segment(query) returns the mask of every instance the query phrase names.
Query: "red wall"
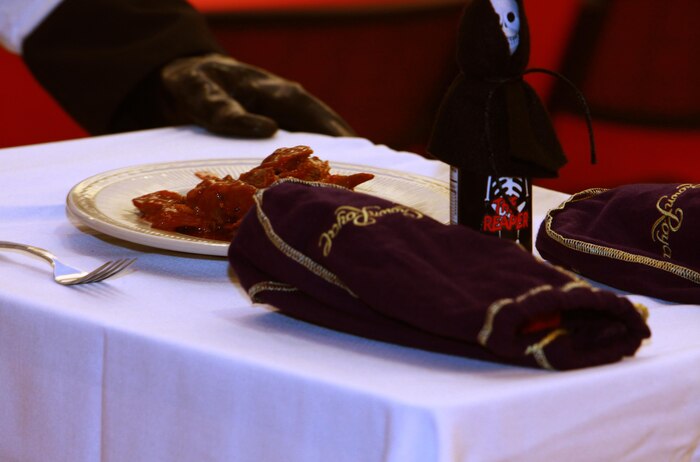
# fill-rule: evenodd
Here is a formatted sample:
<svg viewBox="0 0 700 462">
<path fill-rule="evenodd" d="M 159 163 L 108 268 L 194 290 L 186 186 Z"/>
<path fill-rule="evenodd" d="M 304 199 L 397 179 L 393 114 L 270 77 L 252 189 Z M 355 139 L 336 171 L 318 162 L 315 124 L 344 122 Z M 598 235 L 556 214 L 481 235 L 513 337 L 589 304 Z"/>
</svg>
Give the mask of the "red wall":
<svg viewBox="0 0 700 462">
<path fill-rule="evenodd" d="M 421 150 L 427 138 L 430 124 L 440 98 L 454 73 L 453 54 L 461 4 L 452 0 L 441 2 L 434 0 L 385 0 L 388 13 L 380 13 L 377 0 L 251 0 L 235 3 L 237 9 L 252 10 L 254 2 L 266 10 L 282 4 L 288 9 L 303 9 L 309 6 L 340 9 L 342 13 L 297 20 L 266 20 L 264 15 L 245 16 L 248 19 L 223 19 L 218 15 L 210 15 L 215 34 L 232 55 L 298 81 L 345 116 L 362 136 L 399 149 Z M 85 132 L 72 121 L 35 82 L 18 57 L 0 48 L 0 65 L 3 75 L 0 91 L 0 147 L 55 141 L 85 136 Z M 546 0 L 529 0 L 528 9 L 533 30 L 542 32 L 539 46 L 533 47 L 532 65 L 556 68 L 566 42 L 565 38 L 575 18 L 576 2 L 550 2 Z M 206 12 L 221 12 L 231 0 L 194 0 L 193 4 Z M 533 82 L 545 95 L 552 81 L 543 79 Z M 407 5 L 434 5 L 412 15 Z M 368 14 L 357 14 L 358 10 L 370 4 L 375 5 Z"/>
<path fill-rule="evenodd" d="M 36 82 L 28 71 L 19 57 L 0 48 L 0 69 L 2 73 L 2 78 L 0 86 L 0 148 L 5 147 L 46 142 L 76 138 L 85 136 L 85 132 L 66 115 L 63 111 L 43 89 Z"/>
<path fill-rule="evenodd" d="M 422 10 L 418 15 L 391 8 L 391 14 L 375 11 L 367 14 L 313 15 L 288 17 L 274 16 L 271 21 L 259 14 L 238 16 L 212 14 L 208 16 L 216 36 L 232 55 L 298 81 L 341 113 L 362 136 L 395 148 L 423 152 L 437 104 L 454 73 L 453 54 L 461 5 L 451 5 Z M 570 163 L 562 170 L 560 179 L 537 181 L 542 185 L 569 192 L 595 186 L 606 187 L 629 182 L 654 181 L 700 181 L 700 133 L 696 130 L 668 131 L 601 121 L 595 121 L 599 165 L 589 165 L 587 131 L 581 118 L 569 115 L 555 115 L 554 122 Z M 0 91 L 0 147 L 38 143 L 86 136 L 33 80 L 19 58 L 0 49 L 0 65 L 3 75 Z M 558 2 L 547 0 L 527 0 L 526 5 L 532 33 L 531 66 L 560 70 L 564 52 L 577 19 L 582 0 Z M 553 84 L 552 78 L 536 75 L 527 78 L 546 101 Z M 218 10 L 224 0 L 194 0 L 204 10 Z M 263 0 L 268 3 L 282 0 Z"/>
</svg>

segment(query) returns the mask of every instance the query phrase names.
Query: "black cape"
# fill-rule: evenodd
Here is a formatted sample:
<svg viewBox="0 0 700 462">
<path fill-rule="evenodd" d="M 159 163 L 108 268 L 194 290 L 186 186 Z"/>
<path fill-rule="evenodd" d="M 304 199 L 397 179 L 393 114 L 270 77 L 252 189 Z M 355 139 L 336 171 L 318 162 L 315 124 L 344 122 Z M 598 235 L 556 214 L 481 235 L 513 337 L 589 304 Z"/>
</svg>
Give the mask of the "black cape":
<svg viewBox="0 0 700 462">
<path fill-rule="evenodd" d="M 488 0 L 474 0 L 465 7 L 460 25 L 458 40 L 457 61 L 460 72 L 448 90 L 438 111 L 428 149 L 433 156 L 453 166 L 484 175 L 539 177 L 555 177 L 567 160 L 551 123 L 550 117 L 533 88 L 522 79 L 529 60 L 530 48 L 529 28 L 522 0 L 518 0 L 520 23 L 519 47 L 511 56 L 507 40 L 501 29 L 498 16 Z"/>
</svg>

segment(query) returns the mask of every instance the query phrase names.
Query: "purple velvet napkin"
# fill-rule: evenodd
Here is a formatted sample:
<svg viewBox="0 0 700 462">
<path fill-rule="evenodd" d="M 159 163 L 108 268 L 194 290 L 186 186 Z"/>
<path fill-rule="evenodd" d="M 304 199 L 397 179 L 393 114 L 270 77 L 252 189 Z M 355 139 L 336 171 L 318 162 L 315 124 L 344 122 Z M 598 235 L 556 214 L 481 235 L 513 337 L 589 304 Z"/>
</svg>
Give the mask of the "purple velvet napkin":
<svg viewBox="0 0 700 462">
<path fill-rule="evenodd" d="M 633 184 L 611 189 L 591 189 L 576 194 L 556 209 L 549 212 L 541 227 L 536 243 L 537 248 L 542 256 L 554 263 L 568 268 L 589 278 L 623 290 L 671 301 L 700 304 L 700 184 Z"/>
<path fill-rule="evenodd" d="M 443 225 L 418 211 L 380 198 L 326 185 L 312 184 L 293 181 L 282 182 L 256 194 L 256 206 L 248 213 L 230 247 L 229 259 L 240 281 L 254 301 L 273 305 L 286 315 L 340 331 L 417 348 L 499 362 L 551 369 L 571 369 L 615 362 L 636 352 L 642 340 L 650 335 L 641 308 L 612 293 L 594 289 L 570 273 L 540 261 L 514 243 L 483 235 L 466 227 Z"/>
</svg>

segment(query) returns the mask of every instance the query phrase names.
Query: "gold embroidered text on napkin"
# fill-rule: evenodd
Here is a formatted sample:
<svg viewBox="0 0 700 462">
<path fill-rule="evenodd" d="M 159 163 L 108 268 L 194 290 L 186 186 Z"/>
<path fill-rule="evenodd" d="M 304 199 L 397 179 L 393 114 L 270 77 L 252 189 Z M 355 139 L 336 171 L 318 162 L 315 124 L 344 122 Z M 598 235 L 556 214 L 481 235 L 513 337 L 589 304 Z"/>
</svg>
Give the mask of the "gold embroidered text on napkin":
<svg viewBox="0 0 700 462">
<path fill-rule="evenodd" d="M 393 207 L 383 208 L 380 206 L 365 206 L 361 208 L 350 206 L 340 206 L 335 211 L 336 222 L 326 232 L 322 233 L 319 239 L 319 247 L 323 247 L 323 256 L 326 257 L 331 253 L 332 243 L 345 225 L 349 224 L 360 227 L 366 227 L 377 223 L 377 219 L 392 214 L 401 214 L 406 217 L 410 218 L 419 219 L 423 219 L 423 214 L 416 210 L 402 205 L 394 205 Z"/>
<path fill-rule="evenodd" d="M 700 184 L 682 184 L 677 187 L 677 191 L 670 196 L 663 196 L 657 201 L 656 208 L 661 214 L 660 218 L 653 224 L 651 232 L 653 242 L 659 242 L 662 246 L 663 256 L 668 259 L 672 258 L 672 247 L 670 242 L 671 234 L 679 231 L 682 225 L 684 213 L 680 207 L 674 209 L 675 202 L 682 194 L 691 189 L 696 189 L 700 188 Z"/>
</svg>

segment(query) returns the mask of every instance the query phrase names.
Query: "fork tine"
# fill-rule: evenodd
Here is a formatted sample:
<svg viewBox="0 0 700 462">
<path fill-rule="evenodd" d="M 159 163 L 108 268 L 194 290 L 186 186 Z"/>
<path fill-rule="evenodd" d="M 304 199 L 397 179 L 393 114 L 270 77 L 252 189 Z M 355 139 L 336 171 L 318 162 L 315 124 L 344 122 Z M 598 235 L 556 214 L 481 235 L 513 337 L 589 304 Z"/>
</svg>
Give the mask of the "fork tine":
<svg viewBox="0 0 700 462">
<path fill-rule="evenodd" d="M 63 263 L 52 253 L 44 249 L 29 245 L 0 240 L 0 249 L 9 249 L 22 251 L 40 257 L 50 263 L 53 269 L 53 277 L 54 281 L 62 285 L 72 285 L 83 284 L 102 281 L 123 271 L 135 262 L 137 258 L 126 259 L 122 259 L 105 263 L 96 269 L 88 273 L 69 266 Z"/>
<path fill-rule="evenodd" d="M 87 274 L 84 275 L 73 282 L 76 284 L 85 284 L 89 283 L 98 282 L 103 279 L 103 275 L 107 274 L 117 265 L 122 261 L 120 260 L 116 261 L 109 261 Z"/>
<path fill-rule="evenodd" d="M 105 265 L 92 273 L 95 273 L 90 279 L 83 282 L 99 282 L 111 277 L 123 271 L 136 261 L 136 259 L 121 259 L 114 262 L 109 265 Z"/>
<path fill-rule="evenodd" d="M 92 282 L 96 275 L 99 275 L 106 268 L 113 264 L 110 260 L 92 271 L 88 273 L 83 272 L 82 276 L 73 278 L 70 278 L 71 275 L 61 276 L 55 280 L 64 285 L 71 285 L 82 284 Z"/>
<path fill-rule="evenodd" d="M 96 281 L 101 281 L 105 279 L 110 278 L 124 271 L 136 261 L 136 259 L 123 259 L 118 261 L 118 263 L 111 270 L 107 272 L 100 278 Z"/>
<path fill-rule="evenodd" d="M 70 285 L 84 284 L 98 282 L 112 276 L 127 267 L 123 263 L 128 262 L 128 266 L 136 260 L 121 259 L 116 261 L 109 261 L 92 271 L 80 277 L 65 283 L 65 284 Z"/>
<path fill-rule="evenodd" d="M 87 273 L 83 271 L 82 273 L 72 273 L 68 272 L 66 275 L 66 271 L 71 269 L 57 260 L 55 269 L 60 267 L 62 272 L 54 271 L 54 280 L 60 284 L 66 286 L 70 286 L 78 284 L 84 284 L 91 281 L 93 277 L 98 271 L 111 264 L 111 262 L 104 263 L 104 264 L 96 269 Z"/>
</svg>

